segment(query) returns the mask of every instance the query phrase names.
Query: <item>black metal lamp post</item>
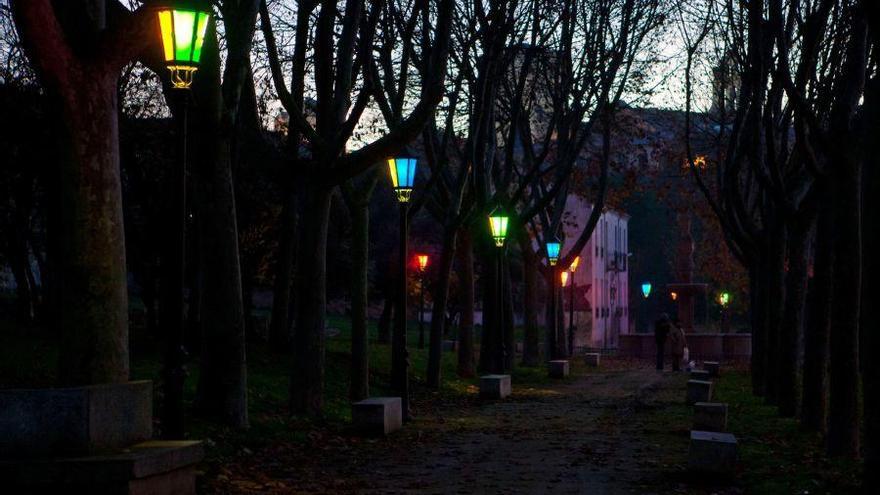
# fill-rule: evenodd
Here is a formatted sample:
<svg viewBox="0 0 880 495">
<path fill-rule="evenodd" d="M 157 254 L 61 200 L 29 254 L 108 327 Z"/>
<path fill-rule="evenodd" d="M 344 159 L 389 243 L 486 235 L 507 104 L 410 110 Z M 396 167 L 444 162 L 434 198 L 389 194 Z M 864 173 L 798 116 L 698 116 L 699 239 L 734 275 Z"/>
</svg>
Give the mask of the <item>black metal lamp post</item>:
<svg viewBox="0 0 880 495">
<path fill-rule="evenodd" d="M 168 306 L 169 322 L 173 322 L 173 326 L 166 329 L 166 342 L 163 377 L 162 435 L 167 438 L 184 438 L 184 426 L 183 392 L 186 375 L 184 341 L 185 315 L 184 307 L 185 289 L 186 187 L 187 130 L 189 90 L 200 60 L 205 34 L 211 15 L 209 7 L 197 2 L 181 2 L 158 8 L 157 15 L 162 40 L 164 60 L 171 74 L 171 83 L 180 105 L 178 124 L 178 165 L 175 171 L 175 186 L 177 190 L 174 199 L 173 210 L 177 227 L 169 240 L 173 245 L 173 249 L 169 249 L 169 278 L 173 278 L 173 284 L 169 283 Z"/>
<path fill-rule="evenodd" d="M 426 254 L 420 254 L 415 257 L 418 264 L 420 279 L 420 296 L 419 319 L 419 349 L 423 349 L 425 343 L 424 322 L 425 300 L 425 274 L 429 260 L 429 256 Z"/>
<path fill-rule="evenodd" d="M 551 271 L 550 316 L 550 321 L 548 327 L 553 338 L 550 346 L 549 353 L 553 359 L 560 357 L 558 351 L 559 344 L 558 339 L 560 338 L 558 329 L 557 293 L 556 288 L 559 277 L 557 276 L 558 270 L 556 266 L 561 249 L 561 243 L 555 236 L 545 243 L 549 266 Z"/>
<path fill-rule="evenodd" d="M 505 242 L 509 225 L 509 215 L 499 206 L 492 211 L 489 216 L 489 222 L 491 234 L 497 248 L 497 291 L 496 306 L 498 318 L 496 318 L 498 331 L 497 336 L 501 345 L 497 347 L 503 351 L 497 357 L 495 365 L 500 369 L 504 369 L 508 361 L 508 356 L 511 356 L 516 350 L 507 348 L 509 343 L 504 337 L 505 328 L 504 323 L 504 289 L 503 276 L 504 264 Z"/>
<path fill-rule="evenodd" d="M 406 312 L 407 292 L 408 229 L 407 217 L 408 205 L 413 187 L 417 162 L 416 158 L 402 157 L 388 159 L 389 172 L 400 207 L 399 266 L 395 322 L 392 339 L 391 386 L 400 395 L 402 404 L 404 421 L 410 420 L 408 371 L 409 363 L 407 345 L 407 316 Z"/>
</svg>

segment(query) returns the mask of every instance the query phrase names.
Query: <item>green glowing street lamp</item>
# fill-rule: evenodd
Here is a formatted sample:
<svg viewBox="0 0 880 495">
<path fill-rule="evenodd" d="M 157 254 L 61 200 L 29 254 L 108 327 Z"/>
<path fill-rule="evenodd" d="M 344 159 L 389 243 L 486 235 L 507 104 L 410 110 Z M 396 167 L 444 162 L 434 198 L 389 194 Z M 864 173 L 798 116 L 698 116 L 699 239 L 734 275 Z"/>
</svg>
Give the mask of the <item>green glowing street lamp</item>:
<svg viewBox="0 0 880 495">
<path fill-rule="evenodd" d="M 177 2 L 172 5 L 159 8 L 158 15 L 165 63 L 171 73 L 171 82 L 173 87 L 179 89 L 187 89 L 191 87 L 194 73 L 197 69 L 200 61 L 205 35 L 210 18 L 210 12 L 202 5 L 192 2 Z"/>
<path fill-rule="evenodd" d="M 493 239 L 497 247 L 503 247 L 507 236 L 509 221 L 509 216 L 505 213 L 501 207 L 497 207 L 489 216 L 489 223 Z"/>
<path fill-rule="evenodd" d="M 726 308 L 728 305 L 730 301 L 730 293 L 726 291 L 720 293 L 718 297 L 718 301 L 721 306 Z"/>
</svg>

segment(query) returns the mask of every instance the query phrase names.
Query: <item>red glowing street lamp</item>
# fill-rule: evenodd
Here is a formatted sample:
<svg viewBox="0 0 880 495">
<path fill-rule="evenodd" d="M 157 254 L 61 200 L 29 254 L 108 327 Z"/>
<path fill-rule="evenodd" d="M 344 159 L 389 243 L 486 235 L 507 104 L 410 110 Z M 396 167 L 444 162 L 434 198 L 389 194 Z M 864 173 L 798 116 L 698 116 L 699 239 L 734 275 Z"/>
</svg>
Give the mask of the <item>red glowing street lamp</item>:
<svg viewBox="0 0 880 495">
<path fill-rule="evenodd" d="M 425 288 L 425 275 L 427 267 L 429 263 L 429 256 L 426 254 L 417 254 L 416 259 L 417 265 L 419 269 L 420 281 L 420 295 L 419 318 L 419 341 L 418 345 L 419 349 L 423 349 L 425 344 L 424 324 Z"/>
</svg>

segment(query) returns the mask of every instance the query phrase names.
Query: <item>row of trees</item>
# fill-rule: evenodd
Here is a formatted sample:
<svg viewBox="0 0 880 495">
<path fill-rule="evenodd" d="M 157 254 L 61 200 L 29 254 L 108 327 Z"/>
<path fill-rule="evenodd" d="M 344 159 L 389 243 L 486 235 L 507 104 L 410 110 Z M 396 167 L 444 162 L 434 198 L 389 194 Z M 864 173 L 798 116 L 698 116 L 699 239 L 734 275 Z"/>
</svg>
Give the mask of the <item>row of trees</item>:
<svg viewBox="0 0 880 495">
<path fill-rule="evenodd" d="M 687 43 L 686 89 L 688 114 L 701 94 L 693 85 L 694 76 L 708 60 L 718 83 L 709 102 L 717 124 L 711 131 L 688 128 L 687 152 L 693 175 L 723 227 L 729 247 L 750 273 L 753 340 L 752 377 L 753 392 L 777 406 L 782 416 L 798 416 L 804 428 L 825 433 L 830 455 L 857 457 L 860 453 L 860 390 L 864 396 L 866 479 L 876 488 L 878 453 L 876 388 L 877 370 L 869 358 L 877 349 L 876 324 L 870 304 L 875 263 L 871 254 L 876 242 L 875 204 L 876 162 L 878 63 L 880 24 L 876 2 L 851 0 L 729 2 L 709 0 L 690 5 L 680 11 L 682 34 Z M 697 168 L 690 138 L 699 131 L 711 135 L 715 175 L 707 176 Z"/>
<path fill-rule="evenodd" d="M 189 313 L 202 332 L 197 411 L 241 428 L 247 425 L 245 329 L 247 318 L 242 276 L 235 171 L 256 155 L 275 163 L 266 179 L 279 194 L 270 340 L 276 348 L 293 350 L 290 402 L 292 412 L 320 416 L 323 405 L 327 235 L 332 198 L 343 198 L 351 217 L 353 355 L 351 398 L 363 398 L 369 394 L 366 327 L 369 203 L 385 158 L 408 151 L 424 158 L 410 216 L 422 212 L 442 226 L 442 250 L 434 279 L 428 386 L 440 386 L 440 360 L 452 267 L 458 263 L 463 291 L 459 374 L 475 374 L 473 331 L 475 264 L 479 269 L 485 319 L 479 366 L 491 372 L 514 367 L 511 276 L 501 289 L 485 216 L 499 204 L 511 213 L 511 249 L 524 260 L 527 326 L 525 364 L 539 362 L 537 315 L 540 271 L 544 237 L 559 231 L 573 170 L 588 158 L 597 177 L 577 186 L 597 191 L 593 216 L 559 262 L 566 265 L 584 247 L 601 212 L 608 174 L 613 114 L 622 96 L 637 89 L 652 60 L 648 55 L 666 15 L 659 1 L 581 0 L 456 3 L 451 0 L 348 2 L 229 0 L 216 3 L 216 22 L 209 27 L 202 60 L 193 88 L 194 114 L 190 122 L 193 193 L 191 202 L 194 276 L 190 277 Z M 10 1 L 20 43 L 36 71 L 53 116 L 58 116 L 61 153 L 53 166 L 57 179 L 46 197 L 61 199 L 47 207 L 50 268 L 44 280 L 58 296 L 49 306 L 63 341 L 59 375 L 68 385 L 128 380 L 128 301 L 125 234 L 148 240 L 124 227 L 119 127 L 120 102 L 149 101 L 150 88 L 128 83 L 153 71 L 172 115 L 180 110 L 162 65 L 153 2 L 53 1 Z M 270 91 L 291 118 L 281 140 L 265 132 L 259 115 L 261 70 L 271 77 Z M 148 308 L 158 308 L 159 328 L 174 329 L 173 273 L 160 270 L 158 298 L 149 297 Z M 128 213 L 127 222 L 146 214 L 155 234 L 174 212 L 156 206 Z M 150 238 L 164 267 L 179 245 Z M 549 334 L 551 357 L 567 353 L 566 339 Z M 150 254 L 129 239 L 127 251 L 146 264 Z M 387 304 L 389 313 L 407 311 Z M 379 121 L 382 132 L 368 132 Z"/>
</svg>

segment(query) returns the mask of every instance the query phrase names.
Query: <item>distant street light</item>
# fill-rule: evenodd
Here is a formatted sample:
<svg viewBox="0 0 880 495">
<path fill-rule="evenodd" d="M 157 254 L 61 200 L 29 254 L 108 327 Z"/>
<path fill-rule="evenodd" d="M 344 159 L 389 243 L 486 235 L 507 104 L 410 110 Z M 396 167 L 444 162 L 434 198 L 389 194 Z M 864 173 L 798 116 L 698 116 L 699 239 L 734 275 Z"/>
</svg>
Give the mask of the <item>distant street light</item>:
<svg viewBox="0 0 880 495">
<path fill-rule="evenodd" d="M 730 296 L 729 292 L 724 291 L 719 294 L 718 299 L 719 304 L 723 307 L 727 307 L 730 301 Z"/>
<path fill-rule="evenodd" d="M 646 282 L 641 285 L 642 292 L 645 299 L 647 299 L 651 293 L 652 287 L 651 283 Z"/>
<path fill-rule="evenodd" d="M 392 338 L 392 355 L 391 384 L 393 389 L 400 395 L 402 404 L 404 420 L 408 421 L 410 417 L 409 400 L 409 384 L 408 375 L 409 359 L 407 347 L 407 316 L 406 312 L 407 292 L 408 229 L 408 203 L 411 197 L 416 171 L 417 159 L 408 157 L 397 157 L 387 159 L 391 181 L 400 206 L 399 219 L 400 230 L 399 239 L 399 268 L 397 294 L 397 310 L 395 314 L 394 332 Z"/>
<path fill-rule="evenodd" d="M 676 301 L 678 296 L 678 293 L 674 291 L 672 292 L 670 292 L 670 296 L 672 300 L 672 301 Z"/>
<path fill-rule="evenodd" d="M 509 222 L 509 217 L 501 207 L 496 207 L 489 216 L 489 222 L 492 236 L 496 246 L 500 248 L 504 246 L 507 234 Z"/>
<path fill-rule="evenodd" d="M 718 297 L 718 301 L 721 306 L 721 325 L 723 333 L 728 333 L 730 329 L 730 321 L 728 311 L 728 306 L 730 302 L 730 293 L 726 291 L 722 291 Z"/>
<path fill-rule="evenodd" d="M 416 259 L 419 268 L 420 280 L 420 297 L 419 320 L 419 349 L 423 349 L 425 341 L 424 330 L 425 283 L 425 275 L 429 260 L 429 256 L 426 254 L 417 254 Z"/>
<path fill-rule="evenodd" d="M 186 210 L 187 137 L 189 93 L 200 59 L 206 31 L 211 15 L 209 4 L 179 1 L 159 8 L 157 12 L 165 63 L 171 74 L 170 82 L 179 97 L 178 136 L 179 164 L 175 171 L 175 185 L 178 189 L 175 199 L 174 210 L 178 226 L 168 240 L 173 245 L 169 252 L 169 279 L 173 281 L 173 288 L 169 293 L 168 321 L 173 321 L 174 328 L 166 328 L 166 344 L 163 373 L 162 434 L 164 438 L 184 439 L 184 418 L 183 395 L 186 374 L 184 340 L 185 316 L 184 312 L 185 300 Z"/>
<path fill-rule="evenodd" d="M 546 249 L 548 257 L 548 261 L 550 266 L 555 266 L 558 260 L 561 248 L 561 244 L 558 239 L 554 239 L 546 242 Z"/>
<path fill-rule="evenodd" d="M 576 256 L 573 260 L 569 267 L 569 271 L 571 274 L 569 288 L 569 322 L 568 343 L 569 352 L 573 355 L 574 338 L 576 329 L 574 321 L 575 282 L 574 274 L 579 266 L 580 256 Z"/>
</svg>

